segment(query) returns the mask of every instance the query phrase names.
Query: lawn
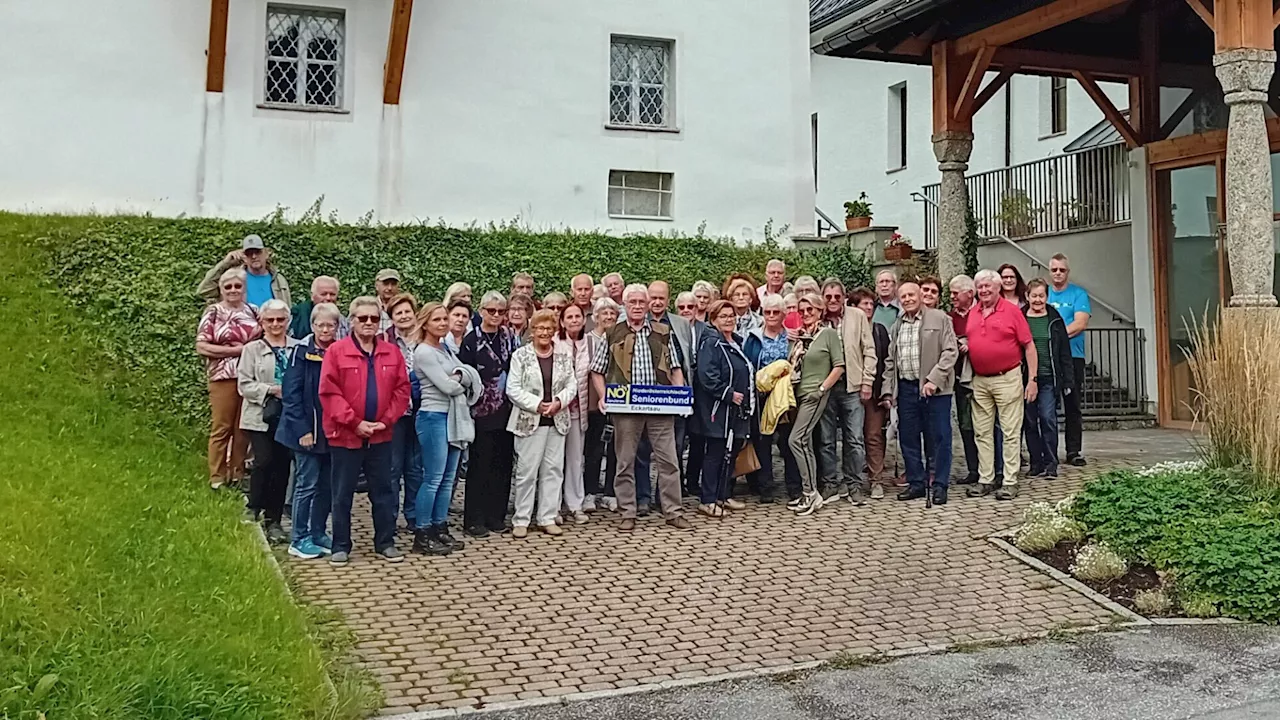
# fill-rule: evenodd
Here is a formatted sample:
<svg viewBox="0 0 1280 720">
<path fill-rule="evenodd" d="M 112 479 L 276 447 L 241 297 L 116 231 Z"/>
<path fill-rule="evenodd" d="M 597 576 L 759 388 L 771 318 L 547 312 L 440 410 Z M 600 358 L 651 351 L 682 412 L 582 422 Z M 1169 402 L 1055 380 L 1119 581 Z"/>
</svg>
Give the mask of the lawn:
<svg viewBox="0 0 1280 720">
<path fill-rule="evenodd" d="M 0 512 L 0 718 L 339 718 L 360 716 L 376 706 L 376 692 L 344 659 L 340 633 L 316 611 L 297 605 L 252 526 L 240 522 L 241 505 L 234 496 L 215 496 L 207 489 L 199 431 L 170 418 L 164 406 L 138 407 L 136 387 L 148 378 L 122 373 L 99 350 L 90 322 L 76 314 L 52 284 L 40 237 L 52 223 L 66 230 L 91 220 L 35 218 L 0 214 L 0 311 L 12 322 L 0 352 Z"/>
</svg>

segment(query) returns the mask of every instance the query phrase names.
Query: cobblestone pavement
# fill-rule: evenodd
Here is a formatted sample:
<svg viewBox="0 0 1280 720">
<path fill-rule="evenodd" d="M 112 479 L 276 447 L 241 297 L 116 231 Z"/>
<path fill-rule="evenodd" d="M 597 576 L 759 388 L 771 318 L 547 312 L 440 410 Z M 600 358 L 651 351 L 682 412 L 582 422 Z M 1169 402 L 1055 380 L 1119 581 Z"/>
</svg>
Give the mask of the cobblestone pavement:
<svg viewBox="0 0 1280 720">
<path fill-rule="evenodd" d="M 353 519 L 356 548 L 350 566 L 335 568 L 322 561 L 292 562 L 304 598 L 340 610 L 358 638 L 357 651 L 383 684 L 388 714 L 559 696 L 834 658 L 1044 632 L 1057 627 L 1111 622 L 1110 612 L 1032 570 L 985 541 L 988 534 L 1013 525 L 1030 502 L 1058 499 L 1078 489 L 1086 477 L 1108 468 L 1192 457 L 1191 435 L 1165 429 L 1085 434 L 1089 468 L 1066 468 L 1057 482 L 1030 482 L 1017 500 L 969 499 L 954 490 L 950 504 L 926 510 L 921 500 L 902 504 L 891 497 L 859 507 L 843 504 L 800 519 L 781 505 L 755 505 L 720 521 L 694 516 L 695 533 L 673 531 L 655 514 L 641 520 L 634 534 L 618 533 L 616 515 L 597 512 L 585 526 L 569 525 L 561 538 L 534 533 L 522 541 L 507 535 L 469 541 L 465 551 L 441 558 L 410 555 L 408 562 L 392 566 L 373 557 L 367 501 L 359 497 Z"/>
</svg>

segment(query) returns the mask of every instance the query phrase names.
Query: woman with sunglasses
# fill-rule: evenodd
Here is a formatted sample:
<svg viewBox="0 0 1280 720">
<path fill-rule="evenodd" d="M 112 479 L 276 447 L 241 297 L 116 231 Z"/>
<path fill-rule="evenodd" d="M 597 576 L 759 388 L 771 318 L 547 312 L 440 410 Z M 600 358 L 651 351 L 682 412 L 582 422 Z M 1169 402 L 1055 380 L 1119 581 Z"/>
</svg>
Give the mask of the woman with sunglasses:
<svg viewBox="0 0 1280 720">
<path fill-rule="evenodd" d="M 480 399 L 471 409 L 476 432 L 474 441 L 468 449 L 470 457 L 464 499 L 463 524 L 466 534 L 478 538 L 504 532 L 508 498 L 510 494 L 514 447 L 512 434 L 505 429 L 512 408 L 505 392 L 511 358 L 519 343 L 515 334 L 506 324 L 509 303 L 499 291 L 489 291 L 483 295 L 480 305 L 480 323 L 469 332 L 463 341 L 458 356 L 459 361 L 475 369 L 481 378 L 483 388 Z"/>
<path fill-rule="evenodd" d="M 248 343 L 244 348 L 237 369 L 237 387 L 242 400 L 239 426 L 248 436 L 254 453 L 255 463 L 252 471 L 248 507 L 255 521 L 261 519 L 267 539 L 272 544 L 284 543 L 288 537 L 281 525 L 291 463 L 291 454 L 288 448 L 276 441 L 275 437 L 283 411 L 283 383 L 290 349 L 298 342 L 288 336 L 290 310 L 285 301 L 273 298 L 264 302 L 259 311 L 263 337 Z"/>
<path fill-rule="evenodd" d="M 777 493 L 773 473 L 772 448 L 776 444 L 783 459 L 784 467 L 784 488 L 790 500 L 800 499 L 802 490 L 798 465 L 789 445 L 794 412 L 788 412 L 779 419 L 773 433 L 763 435 L 759 429 L 760 412 L 753 414 L 752 436 L 756 453 L 761 465 L 754 478 L 754 484 L 760 495 L 760 503 L 772 503 Z M 790 345 L 787 330 L 784 324 L 787 312 L 783 295 L 766 295 L 761 302 L 764 326 L 750 332 L 744 343 L 744 352 L 757 372 L 775 362 L 789 360 Z M 769 393 L 761 393 L 757 400 L 757 407 L 762 408 Z"/>
<path fill-rule="evenodd" d="M 807 292 L 798 297 L 798 306 L 803 322 L 790 352 L 793 384 L 797 401 L 797 413 L 789 440 L 790 447 L 797 460 L 802 484 L 802 496 L 787 506 L 802 516 L 811 515 L 823 506 L 823 498 L 818 489 L 819 478 L 814 443 L 814 433 L 824 413 L 831 388 L 843 379 L 844 367 L 843 346 L 839 333 L 823 322 L 824 302 L 820 295 Z"/>
<path fill-rule="evenodd" d="M 196 337 L 196 352 L 205 358 L 211 410 L 211 426 L 208 447 L 209 486 L 216 491 L 226 484 L 239 484 L 243 476 L 246 439 L 240 431 L 241 398 L 237 388 L 238 365 L 245 345 L 258 337 L 260 330 L 257 311 L 245 301 L 245 269 L 238 267 L 224 271 L 218 279 L 219 300 L 207 307 L 199 322 Z"/>
</svg>

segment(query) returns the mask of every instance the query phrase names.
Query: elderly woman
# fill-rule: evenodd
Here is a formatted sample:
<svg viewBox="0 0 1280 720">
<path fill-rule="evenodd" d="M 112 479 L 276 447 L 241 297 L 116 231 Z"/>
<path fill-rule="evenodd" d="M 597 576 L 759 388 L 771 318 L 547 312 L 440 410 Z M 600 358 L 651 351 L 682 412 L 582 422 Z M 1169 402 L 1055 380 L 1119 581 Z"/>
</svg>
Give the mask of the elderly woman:
<svg viewBox="0 0 1280 720">
<path fill-rule="evenodd" d="M 693 330 L 694 342 L 700 337 L 703 330 L 709 326 L 701 319 L 706 316 L 704 311 L 701 318 L 699 315 L 699 301 L 694 293 L 689 290 L 678 294 L 675 300 L 676 309 L 679 316 L 688 320 Z"/>
<path fill-rule="evenodd" d="M 219 301 L 208 306 L 202 316 L 196 333 L 196 352 L 205 358 L 211 410 L 211 427 L 208 446 L 208 464 L 211 489 L 218 490 L 227 483 L 238 484 L 243 475 L 246 440 L 240 431 L 241 399 L 237 389 L 237 371 L 244 345 L 258 337 L 261 331 L 256 310 L 245 301 L 245 272 L 243 268 L 234 268 L 224 272 L 218 279 Z"/>
<path fill-rule="evenodd" d="M 451 351 L 456 355 L 460 350 L 462 342 L 466 334 L 470 330 L 472 317 L 471 303 L 469 299 L 456 298 L 445 303 L 448 315 L 448 332 L 444 341 Z"/>
<path fill-rule="evenodd" d="M 807 292 L 798 297 L 803 324 L 789 356 L 792 364 L 792 379 L 797 400 L 797 413 L 789 440 L 790 447 L 799 465 L 803 496 L 787 505 L 800 515 L 810 516 L 823 506 L 823 498 L 817 486 L 819 480 L 814 443 L 814 433 L 825 410 L 831 388 L 842 379 L 844 368 L 843 345 L 838 332 L 823 323 L 824 301 L 818 294 Z"/>
<path fill-rule="evenodd" d="M 718 290 L 713 284 L 705 280 L 697 280 L 692 287 L 692 291 L 695 297 L 697 304 L 695 315 L 696 319 L 705 323 L 707 320 L 707 311 L 711 303 L 717 298 Z"/>
<path fill-rule="evenodd" d="M 390 299 L 385 308 L 391 318 L 392 326 L 382 335 L 382 339 L 397 346 L 405 360 L 406 370 L 409 374 L 412 389 L 411 406 L 393 428 L 393 444 L 391 473 L 398 506 L 403 489 L 403 513 L 408 529 L 416 528 L 416 498 L 423 476 L 421 447 L 416 434 L 415 415 L 420 399 L 420 385 L 412 366 L 413 353 L 417 345 L 417 300 L 412 294 L 402 293 Z"/>
<path fill-rule="evenodd" d="M 742 502 L 731 498 L 733 459 L 747 441 L 755 403 L 754 372 L 735 333 L 738 317 L 737 310 L 728 302 L 722 300 L 711 303 L 708 312 L 712 328 L 701 336 L 694 382 L 695 411 L 691 421 L 696 433 L 705 439 L 705 454 L 703 458 L 699 513 L 712 517 L 722 517 L 726 509 L 739 510 L 746 508 Z"/>
<path fill-rule="evenodd" d="M 565 438 L 570 428 L 569 404 L 577 397 L 578 389 L 571 355 L 568 348 L 554 344 L 558 324 L 554 310 L 544 309 L 535 313 L 531 320 L 532 340 L 513 354 L 506 392 L 514 407 L 507 428 L 515 437 L 516 464 L 514 496 L 513 537 L 525 538 L 533 515 L 536 494 L 538 526 L 549 535 L 560 535 L 564 531 L 555 523 L 560 506 L 565 458 Z"/>
<path fill-rule="evenodd" d="M 789 444 L 793 413 L 781 417 L 773 433 L 763 434 L 759 428 L 759 411 L 753 415 L 752 435 L 755 451 L 762 467 L 755 475 L 753 484 L 758 492 L 762 503 L 771 503 L 777 493 L 773 474 L 772 449 L 776 442 L 783 459 L 785 490 L 790 500 L 800 498 L 802 490 L 798 466 Z M 783 296 L 775 294 L 766 296 L 761 302 L 763 325 L 749 333 L 744 342 L 744 351 L 756 372 L 775 362 L 788 360 L 790 347 L 784 322 L 786 314 L 785 300 Z M 757 408 L 762 406 L 766 395 L 762 394 L 757 399 Z"/>
<path fill-rule="evenodd" d="M 885 462 L 886 440 L 884 429 L 889 417 L 889 404 L 882 399 L 885 367 L 890 347 L 890 339 L 887 328 L 883 324 L 871 322 L 872 332 L 877 361 L 870 398 L 861 400 L 864 410 L 864 435 L 867 467 L 866 472 L 867 481 L 871 486 L 871 499 L 882 499 L 885 494 L 883 473 Z M 869 320 L 873 319 L 877 303 L 876 294 L 868 287 L 858 287 L 849 296 L 854 306 L 862 310 Z"/>
<path fill-rule="evenodd" d="M 464 339 L 457 359 L 478 371 L 483 387 L 479 401 L 472 408 L 476 437 L 468 450 L 470 457 L 464 501 L 463 521 L 464 531 L 472 537 L 486 537 L 491 532 L 500 533 L 504 531 L 513 462 L 513 436 L 506 429 L 511 407 L 505 392 L 511 357 L 519 343 L 513 331 L 505 325 L 508 309 L 507 299 L 499 292 L 489 291 L 482 297 L 480 305 L 481 322 Z"/>
<path fill-rule="evenodd" d="M 722 291 L 722 298 L 730 303 L 736 313 L 736 334 L 744 337 L 748 333 L 762 324 L 760 317 L 755 311 L 759 304 L 759 299 L 754 281 L 747 275 L 740 273 L 732 274 L 726 281 Z"/>
<path fill-rule="evenodd" d="M 242 398 L 239 426 L 248 436 L 256 460 L 251 478 L 248 507 L 256 521 L 261 519 L 268 541 L 274 544 L 284 542 L 288 538 L 281 525 L 291 461 L 288 448 L 276 442 L 275 438 L 283 408 L 282 397 L 284 375 L 288 365 L 288 351 L 297 341 L 288 337 L 290 308 L 283 300 L 273 299 L 265 301 L 259 311 L 263 336 L 244 345 L 237 372 L 237 389 Z"/>
<path fill-rule="evenodd" d="M 472 301 L 473 293 L 472 287 L 467 283 L 459 281 L 453 283 L 447 288 L 442 300 L 442 304 L 447 308 L 450 307 L 455 300 L 460 300 L 470 305 Z"/>
<path fill-rule="evenodd" d="M 612 444 L 612 428 L 606 415 L 598 410 L 600 400 L 593 385 L 588 383 L 588 410 L 585 440 L 584 493 L 597 497 L 600 506 L 611 511 L 618 510 L 613 487 L 617 463 Z M 606 343 L 606 334 L 617 322 L 620 308 L 611 298 L 599 298 L 593 305 L 592 318 L 594 322 L 593 331 L 587 334 L 590 357 L 594 358 L 601 344 Z M 605 480 L 601 486 L 601 464 L 605 464 Z"/>
<path fill-rule="evenodd" d="M 294 348 L 291 361 L 285 374 L 282 393 L 283 411 L 275 436 L 277 442 L 293 451 L 295 474 L 291 517 L 292 533 L 289 555 L 303 559 L 314 559 L 331 552 L 332 539 L 324 532 L 332 501 L 331 466 L 327 442 L 323 430 L 319 388 L 321 370 L 325 352 L 333 343 L 343 318 L 337 306 L 331 303 L 319 303 L 313 307 L 309 320 L 310 336 Z"/>
<path fill-rule="evenodd" d="M 576 394 L 568 404 L 570 425 L 565 442 L 564 491 L 564 503 L 576 523 L 584 524 L 589 521 L 586 513 L 595 511 L 595 496 L 586 493 L 584 479 L 585 437 L 589 405 L 590 365 L 592 361 L 591 344 L 585 335 L 586 318 L 580 306 L 571 303 L 560 312 L 560 329 L 555 344 L 568 352 L 572 360 L 575 376 Z"/>
<path fill-rule="evenodd" d="M 442 304 L 433 302 L 424 305 L 418 316 L 418 344 L 413 353 L 413 368 L 421 387 L 421 401 L 416 420 L 417 435 L 422 448 L 424 479 L 416 497 L 416 521 L 414 551 L 430 555 L 444 555 L 464 548 L 464 543 L 450 535 L 447 516 L 462 450 L 448 441 L 448 419 L 452 398 L 465 392 L 469 376 L 460 369 L 461 363 L 443 341 L 449 330 L 448 312 Z"/>
<path fill-rule="evenodd" d="M 558 316 L 561 311 L 570 303 L 568 296 L 558 291 L 554 291 L 547 294 L 542 301 L 542 308 L 550 310 Z"/>
<path fill-rule="evenodd" d="M 508 298 L 508 326 L 514 333 L 521 345 L 529 340 L 529 319 L 534 311 L 534 306 L 531 296 L 520 293 L 515 293 Z"/>
</svg>

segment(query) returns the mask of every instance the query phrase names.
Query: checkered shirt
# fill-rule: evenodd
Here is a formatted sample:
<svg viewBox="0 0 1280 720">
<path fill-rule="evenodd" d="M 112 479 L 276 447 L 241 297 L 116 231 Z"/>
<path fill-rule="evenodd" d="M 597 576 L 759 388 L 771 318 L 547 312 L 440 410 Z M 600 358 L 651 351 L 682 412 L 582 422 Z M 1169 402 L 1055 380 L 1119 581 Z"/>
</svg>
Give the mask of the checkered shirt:
<svg viewBox="0 0 1280 720">
<path fill-rule="evenodd" d="M 918 380 L 920 376 L 920 350 L 919 337 L 923 314 L 919 311 L 913 319 L 904 313 L 899 319 L 896 340 L 898 351 L 897 359 L 898 367 L 898 378 L 909 380 Z"/>
</svg>

